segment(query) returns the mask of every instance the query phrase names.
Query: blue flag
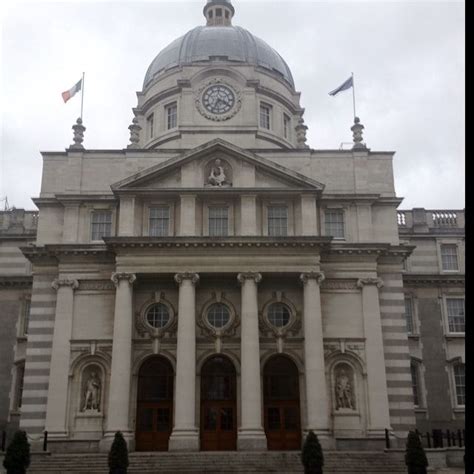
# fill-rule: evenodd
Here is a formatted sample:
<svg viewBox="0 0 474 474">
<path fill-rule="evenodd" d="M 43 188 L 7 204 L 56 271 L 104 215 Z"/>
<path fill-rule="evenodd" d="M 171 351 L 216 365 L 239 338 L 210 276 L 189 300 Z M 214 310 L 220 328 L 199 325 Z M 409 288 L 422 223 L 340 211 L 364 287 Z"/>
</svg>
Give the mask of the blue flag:
<svg viewBox="0 0 474 474">
<path fill-rule="evenodd" d="M 342 91 L 346 90 L 352 87 L 353 87 L 353 78 L 351 75 L 351 77 L 344 82 L 344 83 L 334 90 L 333 91 L 329 93 L 329 95 L 334 96 L 338 93 Z"/>
</svg>

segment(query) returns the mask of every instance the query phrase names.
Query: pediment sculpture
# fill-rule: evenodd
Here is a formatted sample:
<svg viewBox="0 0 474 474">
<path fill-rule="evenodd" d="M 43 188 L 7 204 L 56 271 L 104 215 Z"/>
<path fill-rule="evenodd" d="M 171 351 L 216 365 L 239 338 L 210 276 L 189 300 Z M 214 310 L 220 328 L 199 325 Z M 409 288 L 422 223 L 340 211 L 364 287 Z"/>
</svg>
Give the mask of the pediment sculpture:
<svg viewBox="0 0 474 474">
<path fill-rule="evenodd" d="M 230 166 L 224 161 L 218 158 L 207 167 L 206 180 L 206 186 L 217 187 L 227 187 L 232 186 L 232 174 Z"/>
</svg>

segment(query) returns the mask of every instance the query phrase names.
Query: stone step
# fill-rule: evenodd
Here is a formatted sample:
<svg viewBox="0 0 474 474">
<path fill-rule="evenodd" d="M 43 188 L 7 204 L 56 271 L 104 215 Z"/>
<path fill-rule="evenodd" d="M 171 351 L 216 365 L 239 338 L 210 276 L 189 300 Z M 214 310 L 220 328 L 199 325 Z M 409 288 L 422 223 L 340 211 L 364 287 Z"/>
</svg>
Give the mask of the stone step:
<svg viewBox="0 0 474 474">
<path fill-rule="evenodd" d="M 205 474 L 245 474 L 250 473 L 303 474 L 300 452 L 266 452 L 210 452 L 188 453 L 130 453 L 129 458 L 130 464 L 128 472 L 133 473 L 178 474 L 182 473 Z M 329 451 L 324 453 L 325 459 L 324 474 L 399 474 L 406 473 L 402 453 L 339 451 Z M 92 454 L 33 454 L 31 466 L 28 470 L 28 474 L 71 474 L 75 473 L 108 474 L 107 453 L 94 453 Z"/>
</svg>

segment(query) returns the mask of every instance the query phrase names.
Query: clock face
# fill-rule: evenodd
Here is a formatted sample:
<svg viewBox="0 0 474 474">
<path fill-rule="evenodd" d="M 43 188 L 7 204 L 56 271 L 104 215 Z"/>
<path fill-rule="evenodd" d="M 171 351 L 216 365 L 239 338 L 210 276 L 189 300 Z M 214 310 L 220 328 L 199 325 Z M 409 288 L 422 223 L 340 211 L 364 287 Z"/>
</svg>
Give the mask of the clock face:
<svg viewBox="0 0 474 474">
<path fill-rule="evenodd" d="M 221 84 L 216 84 L 208 87 L 203 94 L 202 99 L 203 105 L 207 111 L 217 115 L 225 114 L 233 108 L 235 104 L 235 93 L 228 87 Z"/>
</svg>

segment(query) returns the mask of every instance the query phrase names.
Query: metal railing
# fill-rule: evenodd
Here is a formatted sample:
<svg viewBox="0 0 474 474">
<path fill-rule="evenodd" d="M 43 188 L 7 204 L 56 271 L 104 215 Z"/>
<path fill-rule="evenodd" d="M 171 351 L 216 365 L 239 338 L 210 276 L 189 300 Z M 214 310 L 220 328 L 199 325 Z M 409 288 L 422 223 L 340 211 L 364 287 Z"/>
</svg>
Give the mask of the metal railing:
<svg viewBox="0 0 474 474">
<path fill-rule="evenodd" d="M 421 433 L 417 430 L 415 430 L 421 441 L 424 448 L 432 449 L 456 447 L 461 448 L 465 447 L 465 430 L 457 429 L 459 430 L 448 430 L 434 429 L 430 432 Z M 390 435 L 394 435 L 394 433 L 385 428 L 385 439 L 386 449 L 391 449 L 391 444 Z"/>
</svg>

